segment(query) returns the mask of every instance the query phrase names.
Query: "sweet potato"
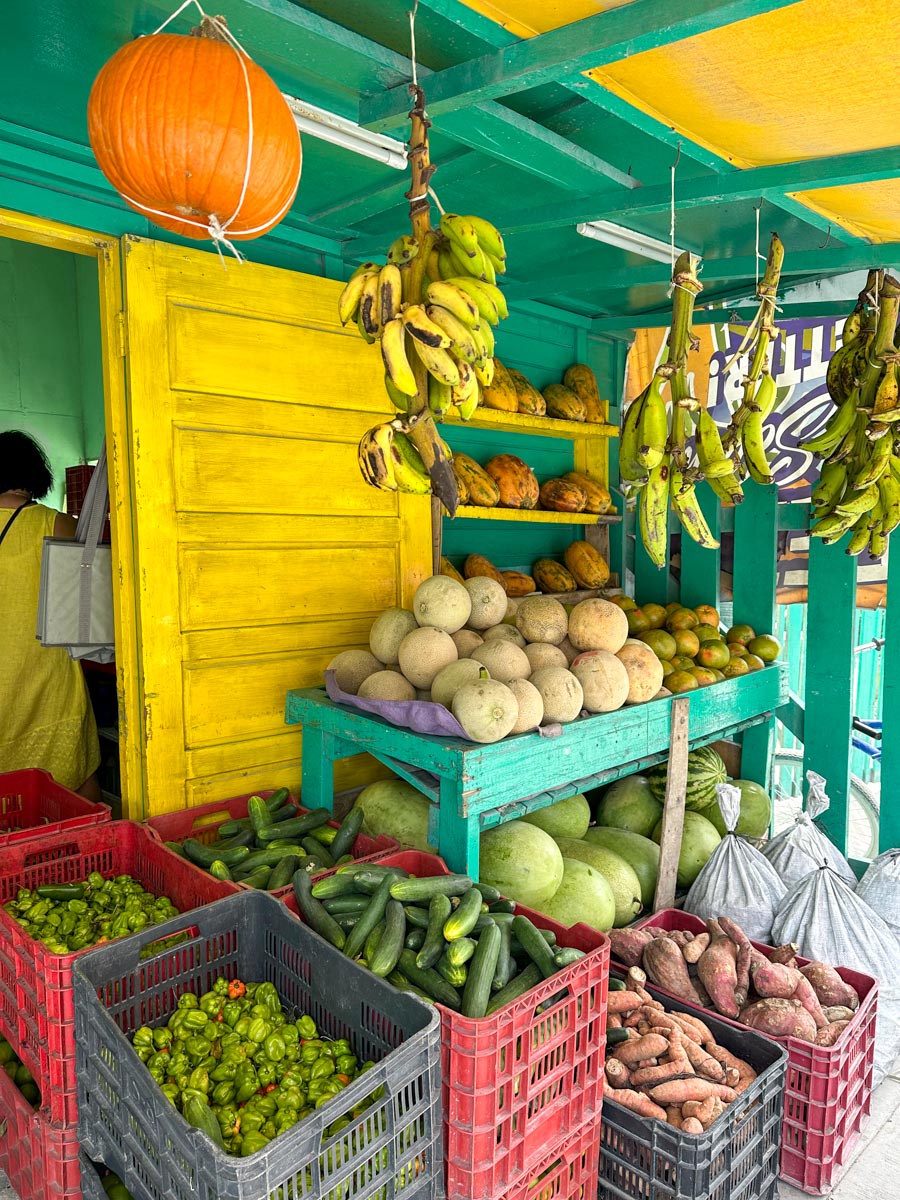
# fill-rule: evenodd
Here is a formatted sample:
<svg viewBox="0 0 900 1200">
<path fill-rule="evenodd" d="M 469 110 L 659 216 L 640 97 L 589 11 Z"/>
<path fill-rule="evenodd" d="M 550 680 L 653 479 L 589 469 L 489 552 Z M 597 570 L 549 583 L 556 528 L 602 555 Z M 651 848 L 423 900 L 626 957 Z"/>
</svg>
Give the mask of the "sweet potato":
<svg viewBox="0 0 900 1200">
<path fill-rule="evenodd" d="M 734 996 L 735 1002 L 739 1008 L 743 1007 L 747 1000 L 749 994 L 750 980 L 750 970 L 755 954 L 759 959 L 766 961 L 754 949 L 747 935 L 739 925 L 728 917 L 722 916 L 719 920 L 720 929 L 734 942 L 738 949 L 736 960 L 736 982 Z"/>
<path fill-rule="evenodd" d="M 671 1014 L 684 1026 L 688 1026 L 696 1031 L 702 1045 L 707 1047 L 715 1045 L 715 1040 L 709 1028 L 701 1019 L 686 1013 Z"/>
<path fill-rule="evenodd" d="M 692 940 L 694 935 L 688 931 L 680 930 L 673 930 L 668 933 L 668 938 L 681 948 L 682 948 Z"/>
<path fill-rule="evenodd" d="M 700 1042 L 700 1035 L 697 1031 L 679 1023 L 675 1014 L 664 1012 L 654 1012 L 647 1016 L 648 1023 L 654 1028 L 659 1030 L 671 1039 L 672 1030 L 677 1029 L 681 1031 L 685 1040 L 690 1040 L 699 1046 Z"/>
<path fill-rule="evenodd" d="M 787 966 L 766 960 L 761 963 L 754 962 L 751 969 L 751 976 L 754 989 L 760 998 L 780 998 L 789 999 L 793 996 L 802 977 L 799 972 Z"/>
<path fill-rule="evenodd" d="M 827 1007 L 838 1005 L 845 1006 L 855 1012 L 859 1005 L 859 997 L 853 987 L 844 981 L 835 969 L 827 964 L 814 960 L 801 968 L 801 973 L 810 983 L 821 1005 Z"/>
<path fill-rule="evenodd" d="M 721 1101 L 716 1097 L 711 1096 L 702 1101 L 686 1101 L 682 1107 L 682 1119 L 694 1119 L 699 1121 L 703 1130 L 709 1126 L 721 1110 Z"/>
<path fill-rule="evenodd" d="M 642 1003 L 641 997 L 634 992 L 626 991 L 609 991 L 608 996 L 608 1012 L 620 1015 L 629 1013 L 640 1007 Z"/>
<path fill-rule="evenodd" d="M 799 1001 L 815 1021 L 817 1028 L 823 1028 L 828 1022 L 824 1015 L 816 994 L 809 980 L 798 972 L 798 980 L 796 988 L 793 994 L 793 998 Z"/>
<path fill-rule="evenodd" d="M 726 1082 L 725 1072 L 721 1063 L 704 1048 L 689 1041 L 686 1036 L 682 1044 L 685 1056 L 695 1070 L 697 1074 L 714 1082 Z"/>
<path fill-rule="evenodd" d="M 757 1031 L 773 1037 L 793 1037 L 810 1042 L 814 1042 L 817 1030 L 816 1022 L 797 999 L 770 998 L 757 1001 L 745 1007 L 739 1015 L 741 1021 Z"/>
<path fill-rule="evenodd" d="M 853 1011 L 849 1007 L 837 1005 L 823 1008 L 823 1013 L 829 1023 L 845 1021 L 850 1021 L 854 1015 Z"/>
<path fill-rule="evenodd" d="M 736 1018 L 740 1011 L 735 996 L 737 984 L 737 972 L 736 963 L 738 948 L 715 921 L 709 920 L 708 925 L 711 941 L 697 963 L 698 974 L 716 1009 L 728 1018 Z"/>
<path fill-rule="evenodd" d="M 656 1103 L 663 1105 L 683 1103 L 688 1100 L 703 1100 L 710 1096 L 717 1096 L 728 1104 L 736 1099 L 736 1091 L 726 1086 L 695 1076 L 659 1085 L 651 1089 L 649 1094 Z"/>
<path fill-rule="evenodd" d="M 791 942 L 783 944 L 775 948 L 770 956 L 770 961 L 792 967 L 797 967 L 796 956 L 799 952 L 799 944 Z"/>
<path fill-rule="evenodd" d="M 608 1014 L 607 1019 L 607 1029 L 614 1028 L 622 1028 L 622 1020 L 620 1014 Z"/>
<path fill-rule="evenodd" d="M 816 1035 L 815 1042 L 817 1046 L 830 1047 L 836 1044 L 844 1030 L 848 1026 L 849 1021 L 837 1021 L 828 1024 L 818 1030 Z"/>
<path fill-rule="evenodd" d="M 698 1135 L 704 1133 L 704 1127 L 700 1121 L 694 1117 L 688 1117 L 682 1119 L 681 1129 L 683 1133 Z"/>
<path fill-rule="evenodd" d="M 631 1074 L 631 1085 L 636 1088 L 646 1088 L 674 1080 L 687 1078 L 695 1074 L 686 1061 L 678 1061 L 674 1062 L 662 1063 L 655 1066 L 636 1069 Z"/>
<path fill-rule="evenodd" d="M 739 1094 L 745 1090 L 757 1077 L 757 1072 L 750 1064 L 736 1056 L 725 1048 L 716 1044 L 708 1048 L 710 1055 L 718 1061 L 725 1071 L 725 1082 Z"/>
<path fill-rule="evenodd" d="M 708 1009 L 713 1009 L 714 1005 L 706 989 L 700 980 L 692 973 L 690 976 L 692 984 L 699 998 L 701 1006 Z"/>
<path fill-rule="evenodd" d="M 614 1097 L 609 1097 L 640 1116 L 666 1121 L 666 1109 L 655 1103 L 646 1095 L 626 1088 L 616 1090 Z"/>
<path fill-rule="evenodd" d="M 648 975 L 655 983 L 683 999 L 697 1004 L 700 998 L 689 977 L 687 967 L 679 947 L 670 938 L 655 940 L 645 948 L 643 959 L 644 968 Z"/>
<path fill-rule="evenodd" d="M 705 932 L 695 936 L 692 941 L 686 944 L 682 950 L 683 956 L 689 964 L 696 964 L 709 943 L 709 934 Z"/>
<path fill-rule="evenodd" d="M 681 1106 L 671 1105 L 666 1107 L 666 1121 L 675 1128 L 680 1129 L 682 1125 L 682 1111 Z"/>
<path fill-rule="evenodd" d="M 610 940 L 612 957 L 628 966 L 640 966 L 644 950 L 647 944 L 654 940 L 654 934 L 647 930 L 629 929 L 612 929 L 608 935 Z"/>
<path fill-rule="evenodd" d="M 660 1034 L 652 1033 L 633 1041 L 621 1043 L 613 1048 L 611 1056 L 616 1058 L 628 1066 L 634 1065 L 644 1060 L 654 1060 L 666 1052 L 668 1048 L 668 1040 Z"/>
<path fill-rule="evenodd" d="M 605 1065 L 605 1069 L 606 1079 L 609 1086 L 616 1089 L 630 1086 L 630 1072 L 627 1066 L 616 1058 L 607 1058 Z"/>
</svg>

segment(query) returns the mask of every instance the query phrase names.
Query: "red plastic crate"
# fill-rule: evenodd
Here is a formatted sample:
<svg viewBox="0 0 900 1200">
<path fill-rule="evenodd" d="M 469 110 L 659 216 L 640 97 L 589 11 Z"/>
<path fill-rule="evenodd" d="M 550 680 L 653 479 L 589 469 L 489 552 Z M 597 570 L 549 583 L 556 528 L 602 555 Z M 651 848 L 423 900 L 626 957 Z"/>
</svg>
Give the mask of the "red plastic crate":
<svg viewBox="0 0 900 1200">
<path fill-rule="evenodd" d="M 35 1111 L 4 1071 L 0 1068 L 0 1122 L 6 1122 L 5 1133 L 0 1134 L 0 1169 L 8 1176 L 11 1186 L 21 1200 L 65 1200 L 81 1200 L 81 1169 L 79 1161 L 79 1144 L 75 1127 L 52 1125 L 44 1113 Z"/>
<path fill-rule="evenodd" d="M 441 1019 L 444 1138 L 447 1200 L 494 1200 L 507 1194 L 518 1196 L 517 1181 L 581 1127 L 597 1124 L 602 1104 L 610 941 L 601 933 L 582 924 L 567 928 L 521 905 L 516 909 L 542 928 L 554 930 L 559 944 L 584 950 L 586 957 L 541 983 L 503 1009 L 482 1019 L 469 1019 L 439 1004 Z M 395 865 L 418 877 L 451 873 L 441 858 L 418 851 L 402 851 L 379 859 L 379 865 Z M 541 1013 L 537 1008 L 562 992 L 563 996 Z M 292 895 L 286 902 L 295 915 L 298 909 Z"/>
<path fill-rule="evenodd" d="M 273 790 L 265 790 L 149 818 L 143 824 L 157 840 L 163 842 L 169 841 L 182 842 L 185 838 L 192 837 L 204 844 L 214 841 L 222 824 L 228 820 L 247 817 L 247 804 L 251 795 L 258 795 L 265 799 L 273 794 Z M 374 861 L 399 849 L 399 843 L 383 835 L 373 838 L 360 833 L 354 843 L 352 851 L 357 861 Z M 284 899 L 292 892 L 289 886 L 270 893 L 279 899 Z M 310 810 L 298 805 L 298 811 L 301 815 Z M 332 872 L 326 870 L 315 874 L 315 878 Z M 340 822 L 332 821 L 328 823 L 336 828 Z M 243 891 L 247 885 L 237 884 Z M 292 795 L 291 800 L 298 803 Z"/>
<path fill-rule="evenodd" d="M 834 1047 L 820 1047 L 796 1038 L 773 1038 L 786 1047 L 789 1057 L 785 1088 L 780 1177 L 807 1192 L 818 1196 L 833 1189 L 870 1114 L 877 1008 L 878 983 L 874 978 L 841 966 L 836 970 L 860 995 L 860 1007 Z M 669 908 L 636 924 L 697 933 L 705 931 L 705 923 L 693 914 Z M 719 1020 L 743 1029 L 747 1027 L 715 1013 Z M 756 948 L 768 956 L 773 948 L 754 942 Z"/>
<path fill-rule="evenodd" d="M 0 907 L 0 1029 L 33 1074 L 41 1092 L 44 1111 L 52 1121 L 73 1125 L 77 1118 L 72 977 L 73 962 L 92 948 L 64 956 L 51 954 Z M 7 847 L 0 859 L 0 906 L 15 895 L 19 888 L 80 880 L 95 870 L 107 877 L 128 873 L 155 895 L 167 895 L 182 913 L 236 892 L 236 885 L 219 881 L 171 853 L 137 823 L 121 821 L 61 833 Z"/>
<path fill-rule="evenodd" d="M 57 783 L 49 773 L 35 768 L 0 775 L 0 849 L 17 842 L 51 833 L 109 822 L 111 818 L 110 810 L 106 805 L 90 801 Z"/>
<path fill-rule="evenodd" d="M 600 1145 L 600 1126 L 598 1122 L 584 1126 L 570 1135 L 563 1145 L 551 1150 L 542 1160 L 531 1167 L 527 1175 L 516 1182 L 507 1190 L 496 1195 L 496 1200 L 593 1200 L 597 1194 Z"/>
</svg>

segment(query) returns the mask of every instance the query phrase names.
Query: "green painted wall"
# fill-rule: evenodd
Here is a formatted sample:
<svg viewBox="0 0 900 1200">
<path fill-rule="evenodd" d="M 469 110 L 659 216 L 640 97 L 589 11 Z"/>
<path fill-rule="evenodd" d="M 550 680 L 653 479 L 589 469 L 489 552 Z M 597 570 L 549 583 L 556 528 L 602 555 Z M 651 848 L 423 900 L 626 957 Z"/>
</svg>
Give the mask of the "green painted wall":
<svg viewBox="0 0 900 1200">
<path fill-rule="evenodd" d="M 103 402 L 97 272 L 94 260 L 82 260 L 70 254 L 0 237 L 0 429 L 21 429 L 38 440 L 48 454 L 56 481 L 48 503 L 63 507 L 65 468 L 98 454 L 103 425 Z"/>
</svg>

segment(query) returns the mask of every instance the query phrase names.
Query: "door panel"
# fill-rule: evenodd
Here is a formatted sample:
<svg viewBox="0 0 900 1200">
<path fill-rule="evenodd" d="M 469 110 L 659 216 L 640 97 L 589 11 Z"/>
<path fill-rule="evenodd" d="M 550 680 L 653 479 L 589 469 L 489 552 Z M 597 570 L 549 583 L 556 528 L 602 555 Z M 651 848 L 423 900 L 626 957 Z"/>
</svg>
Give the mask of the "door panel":
<svg viewBox="0 0 900 1200">
<path fill-rule="evenodd" d="M 387 409 L 378 354 L 336 321 L 340 283 L 246 263 L 223 266 L 214 254 L 126 238 L 123 256 L 126 300 L 128 401 L 136 561 L 141 711 L 132 714 L 133 727 L 142 729 L 145 746 L 144 796 L 129 809 L 133 816 L 168 811 L 267 786 L 299 786 L 301 733 L 283 725 L 284 692 L 291 687 L 316 685 L 333 654 L 349 646 L 366 646 L 370 621 L 386 605 L 408 603 L 416 585 L 430 570 L 430 500 L 374 491 L 362 482 L 355 459 L 358 439 Z M 339 770 L 338 786 L 352 786 L 374 776 L 372 761 L 361 755 Z"/>
</svg>

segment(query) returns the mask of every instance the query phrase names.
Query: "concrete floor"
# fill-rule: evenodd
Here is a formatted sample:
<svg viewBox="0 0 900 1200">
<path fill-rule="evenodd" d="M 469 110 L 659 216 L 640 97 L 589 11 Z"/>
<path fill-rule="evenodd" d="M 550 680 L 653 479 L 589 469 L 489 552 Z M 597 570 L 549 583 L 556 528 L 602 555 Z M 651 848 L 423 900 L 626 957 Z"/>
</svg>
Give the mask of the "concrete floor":
<svg viewBox="0 0 900 1200">
<path fill-rule="evenodd" d="M 831 1200 L 880 1200 L 900 1194 L 900 1114 L 900 1058 L 893 1070 L 874 1094 L 871 1117 L 852 1155 L 850 1163 L 831 1195 Z M 780 1200 L 803 1200 L 805 1194 L 792 1186 L 782 1183 L 779 1188 Z M 5 1176 L 0 1171 L 0 1200 L 20 1200 L 11 1188 Z"/>
</svg>

